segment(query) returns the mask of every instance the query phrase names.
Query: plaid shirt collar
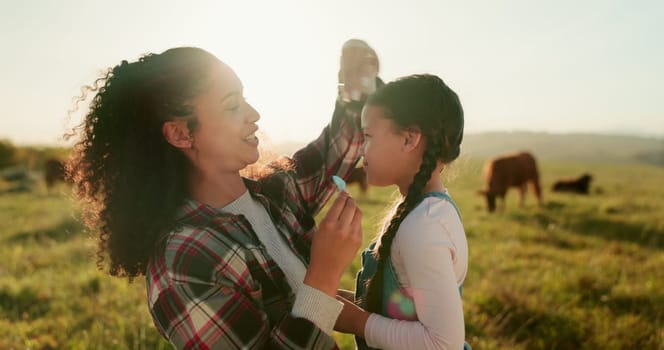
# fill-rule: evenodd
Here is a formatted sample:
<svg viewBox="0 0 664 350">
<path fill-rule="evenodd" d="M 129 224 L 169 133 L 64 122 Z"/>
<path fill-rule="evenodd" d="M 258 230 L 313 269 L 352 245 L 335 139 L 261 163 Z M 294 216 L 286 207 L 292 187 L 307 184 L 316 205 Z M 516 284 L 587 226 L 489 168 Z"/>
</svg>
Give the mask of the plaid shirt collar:
<svg viewBox="0 0 664 350">
<path fill-rule="evenodd" d="M 176 222 L 180 225 L 187 225 L 197 227 L 211 227 L 229 236 L 235 241 L 246 247 L 256 247 L 262 245 L 247 219 L 242 215 L 237 215 L 222 211 L 209 205 L 193 199 L 186 199 L 185 203 L 180 207 L 176 215 Z M 303 216 L 296 217 L 286 201 L 278 203 L 270 199 L 263 193 L 264 187 L 261 181 L 243 178 L 245 185 L 253 198 L 261 202 L 275 222 L 279 232 L 283 234 L 287 242 L 298 254 L 300 258 L 307 266 L 309 262 L 311 230 L 315 228 L 315 222 L 313 217 Z M 303 229 L 310 234 L 302 234 Z M 283 192 L 288 191 L 284 187 Z"/>
</svg>

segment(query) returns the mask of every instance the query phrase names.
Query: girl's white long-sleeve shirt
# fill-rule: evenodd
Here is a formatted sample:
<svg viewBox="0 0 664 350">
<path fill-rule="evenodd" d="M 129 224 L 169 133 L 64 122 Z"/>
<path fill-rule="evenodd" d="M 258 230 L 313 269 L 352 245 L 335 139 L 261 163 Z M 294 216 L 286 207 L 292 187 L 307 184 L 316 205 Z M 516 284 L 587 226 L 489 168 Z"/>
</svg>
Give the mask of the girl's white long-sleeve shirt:
<svg viewBox="0 0 664 350">
<path fill-rule="evenodd" d="M 459 289 L 465 278 L 468 264 L 468 247 L 464 228 L 455 208 L 449 201 L 434 196 L 425 199 L 409 213 L 400 226 L 394 239 L 391 251 L 391 262 L 402 286 L 409 289 L 413 298 L 418 321 L 405 321 L 387 318 L 377 314 L 371 314 L 365 327 L 365 337 L 367 344 L 372 347 L 386 349 L 463 349 L 465 334 L 462 304 Z"/>
</svg>

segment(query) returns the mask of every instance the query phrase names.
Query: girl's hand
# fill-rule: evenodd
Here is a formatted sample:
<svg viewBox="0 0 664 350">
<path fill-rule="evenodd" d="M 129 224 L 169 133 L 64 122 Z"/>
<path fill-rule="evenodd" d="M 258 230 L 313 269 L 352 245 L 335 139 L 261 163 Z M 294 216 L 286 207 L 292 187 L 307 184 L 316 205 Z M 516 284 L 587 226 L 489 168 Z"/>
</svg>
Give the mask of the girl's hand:
<svg viewBox="0 0 664 350">
<path fill-rule="evenodd" d="M 364 338 L 365 329 L 366 323 L 369 317 L 370 313 L 362 309 L 350 301 L 338 295 L 336 299 L 344 303 L 344 307 L 335 324 L 334 330 L 338 331 L 338 332 L 354 334 Z"/>
<path fill-rule="evenodd" d="M 351 302 L 354 302 L 355 297 L 355 293 L 352 291 L 342 289 L 338 289 L 340 290 L 337 290 L 337 297 L 340 297 L 345 299 Z"/>
</svg>

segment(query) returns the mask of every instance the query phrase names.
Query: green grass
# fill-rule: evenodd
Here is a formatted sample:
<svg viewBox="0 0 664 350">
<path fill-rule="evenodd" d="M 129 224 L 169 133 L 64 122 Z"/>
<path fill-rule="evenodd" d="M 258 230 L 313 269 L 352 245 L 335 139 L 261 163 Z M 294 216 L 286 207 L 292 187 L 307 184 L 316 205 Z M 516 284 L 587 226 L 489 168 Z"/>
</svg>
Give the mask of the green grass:
<svg viewBox="0 0 664 350">
<path fill-rule="evenodd" d="M 504 211 L 493 215 L 487 213 L 476 191 L 482 188 L 481 161 L 459 160 L 452 170 L 453 177 L 446 181 L 461 210 L 470 247 L 470 269 L 464 285 L 464 305 L 467 341 L 476 349 L 664 349 L 664 191 L 664 168 L 629 164 L 541 163 L 545 205 L 540 209 L 529 193 L 525 208 L 519 208 L 517 191 L 509 192 Z M 75 218 L 75 205 L 64 196 L 38 190 L 30 194 L 0 194 L 0 349 L 170 349 L 153 327 L 146 304 L 144 283 L 140 278 L 130 284 L 126 280 L 109 277 L 95 268 L 94 243 Z M 367 196 L 362 198 L 351 185 L 351 190 L 364 212 L 365 246 L 375 234 L 389 204 L 395 197 L 394 188 L 370 188 Z M 590 170 L 595 177 L 589 197 L 550 193 L 550 187 L 557 177 L 578 175 Z M 359 262 L 357 258 L 342 280 L 342 287 L 352 289 Z M 353 339 L 348 335 L 335 334 L 343 349 L 353 349 Z"/>
<path fill-rule="evenodd" d="M 0 196 L 0 254 L 3 258 L 0 263 L 0 349 L 169 349 L 168 343 L 162 340 L 152 325 L 145 301 L 144 283 L 140 281 L 130 284 L 123 280 L 109 277 L 96 269 L 94 261 L 94 241 L 84 234 L 81 224 L 73 217 L 74 204 L 62 195 L 49 195 L 39 189 L 37 194 L 5 194 Z"/>
</svg>

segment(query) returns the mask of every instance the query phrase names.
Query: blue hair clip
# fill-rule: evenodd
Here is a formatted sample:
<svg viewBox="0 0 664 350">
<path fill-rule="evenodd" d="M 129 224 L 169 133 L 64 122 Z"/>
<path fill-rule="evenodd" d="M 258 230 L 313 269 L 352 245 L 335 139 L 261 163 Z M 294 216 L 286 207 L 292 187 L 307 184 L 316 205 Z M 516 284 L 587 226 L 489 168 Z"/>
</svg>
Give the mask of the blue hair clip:
<svg viewBox="0 0 664 350">
<path fill-rule="evenodd" d="M 346 189 L 346 185 L 345 181 L 341 178 L 335 175 L 332 176 L 333 181 L 336 185 L 339 191 L 343 191 Z"/>
</svg>

